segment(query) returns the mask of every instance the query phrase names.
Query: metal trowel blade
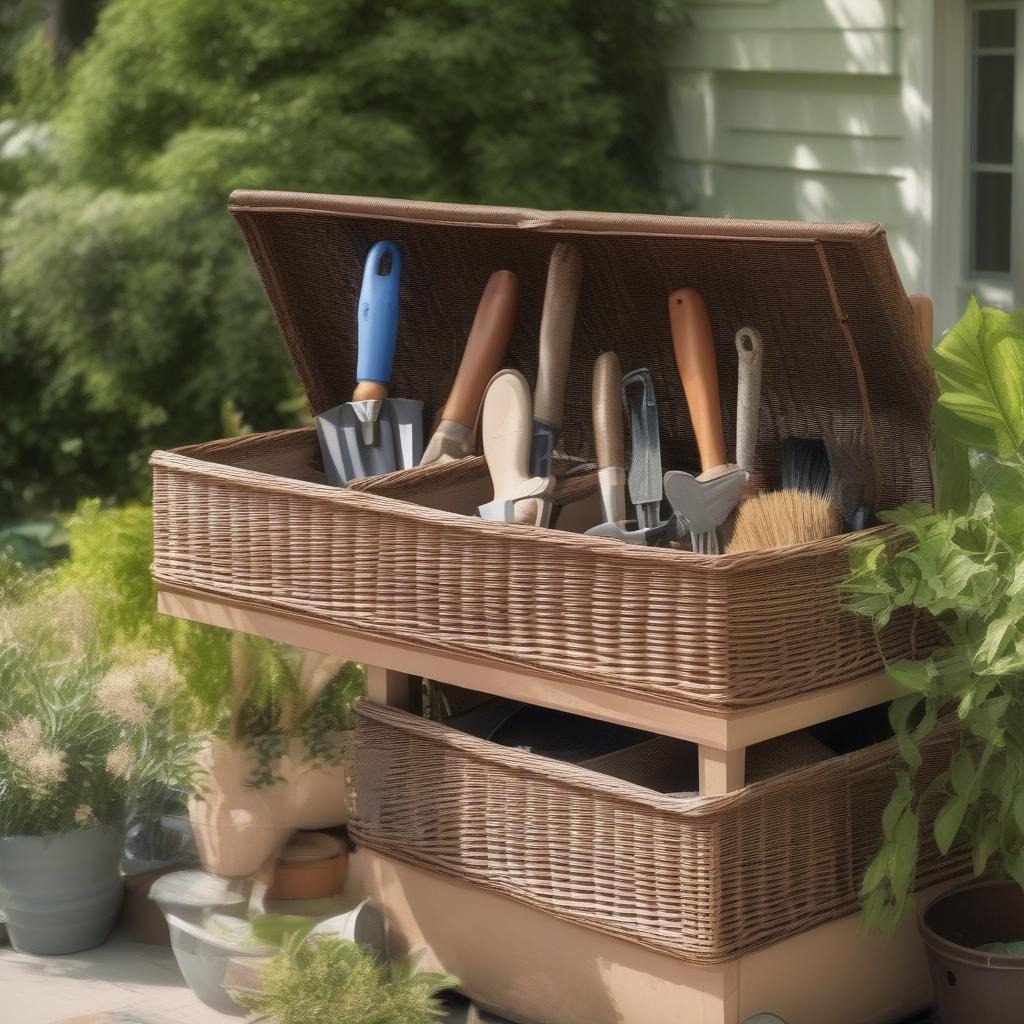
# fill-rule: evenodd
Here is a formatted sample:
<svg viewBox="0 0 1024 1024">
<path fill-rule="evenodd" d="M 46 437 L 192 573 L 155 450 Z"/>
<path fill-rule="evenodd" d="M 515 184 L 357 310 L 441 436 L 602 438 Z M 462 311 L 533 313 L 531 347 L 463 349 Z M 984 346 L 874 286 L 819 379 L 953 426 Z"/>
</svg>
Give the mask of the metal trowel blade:
<svg viewBox="0 0 1024 1024">
<path fill-rule="evenodd" d="M 388 399 L 378 404 L 374 444 L 366 444 L 368 403 L 344 403 L 317 416 L 317 426 L 328 484 L 343 486 L 353 480 L 412 467 L 418 464 L 423 444 L 422 403 L 406 399 Z"/>
</svg>

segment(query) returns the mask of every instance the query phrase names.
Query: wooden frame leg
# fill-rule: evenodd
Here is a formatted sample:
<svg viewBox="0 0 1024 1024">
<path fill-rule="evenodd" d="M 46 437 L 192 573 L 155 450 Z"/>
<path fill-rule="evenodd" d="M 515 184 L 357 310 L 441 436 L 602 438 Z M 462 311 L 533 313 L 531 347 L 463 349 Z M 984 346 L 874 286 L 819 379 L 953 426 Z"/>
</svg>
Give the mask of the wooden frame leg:
<svg viewBox="0 0 1024 1024">
<path fill-rule="evenodd" d="M 733 791 L 743 787 L 745 771 L 745 748 L 726 750 L 698 745 L 699 787 L 701 795 L 718 795 Z"/>
<path fill-rule="evenodd" d="M 710 978 L 703 994 L 703 1013 L 702 1022 L 709 1024 L 739 1024 L 739 978 L 740 968 L 737 962 L 718 965 L 718 973 Z"/>
<path fill-rule="evenodd" d="M 373 702 L 384 705 L 408 710 L 410 705 L 410 678 L 407 674 L 373 665 L 367 665 L 367 696 Z"/>
</svg>

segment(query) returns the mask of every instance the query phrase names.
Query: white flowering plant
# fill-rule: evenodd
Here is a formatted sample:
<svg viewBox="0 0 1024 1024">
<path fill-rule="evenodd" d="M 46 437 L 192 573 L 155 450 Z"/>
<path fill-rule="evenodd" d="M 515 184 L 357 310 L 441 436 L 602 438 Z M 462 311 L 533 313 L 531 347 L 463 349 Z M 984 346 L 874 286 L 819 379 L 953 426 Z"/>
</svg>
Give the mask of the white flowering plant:
<svg viewBox="0 0 1024 1024">
<path fill-rule="evenodd" d="M 111 648 L 100 641 L 97 622 L 88 602 L 74 590 L 55 587 L 51 577 L 42 577 L 14 602 L 0 606 L 0 836 L 57 834 L 89 827 L 121 829 L 128 816 L 157 812 L 170 788 L 192 786 L 197 742 L 175 726 L 182 689 L 181 678 L 168 654 L 139 648 Z"/>
</svg>

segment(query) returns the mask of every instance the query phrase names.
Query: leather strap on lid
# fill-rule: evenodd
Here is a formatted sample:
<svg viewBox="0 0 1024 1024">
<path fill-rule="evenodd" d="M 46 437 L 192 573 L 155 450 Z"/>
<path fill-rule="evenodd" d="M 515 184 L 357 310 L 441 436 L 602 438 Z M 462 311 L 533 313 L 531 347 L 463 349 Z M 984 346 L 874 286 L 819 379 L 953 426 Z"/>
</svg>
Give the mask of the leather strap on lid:
<svg viewBox="0 0 1024 1024">
<path fill-rule="evenodd" d="M 825 279 L 832 305 L 849 353 L 856 378 L 864 420 L 864 433 L 869 479 L 865 481 L 865 501 L 868 507 L 875 511 L 877 497 L 880 490 L 877 456 L 876 435 L 865 376 L 847 316 L 838 294 L 826 252 L 822 243 L 818 241 L 815 246 Z"/>
</svg>

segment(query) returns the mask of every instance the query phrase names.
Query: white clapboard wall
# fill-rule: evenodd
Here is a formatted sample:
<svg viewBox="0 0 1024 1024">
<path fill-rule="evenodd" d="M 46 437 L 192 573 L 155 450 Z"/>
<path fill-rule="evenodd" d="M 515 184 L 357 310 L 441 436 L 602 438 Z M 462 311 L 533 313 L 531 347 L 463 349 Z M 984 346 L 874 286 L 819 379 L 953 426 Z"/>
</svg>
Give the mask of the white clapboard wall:
<svg viewBox="0 0 1024 1024">
<path fill-rule="evenodd" d="M 669 55 L 668 82 L 672 129 L 669 149 L 671 184 L 681 202 L 699 212 L 719 216 L 816 220 L 882 221 L 908 290 L 927 288 L 929 282 L 931 157 L 931 102 L 932 0 L 707 0 L 687 3 Z"/>
</svg>

